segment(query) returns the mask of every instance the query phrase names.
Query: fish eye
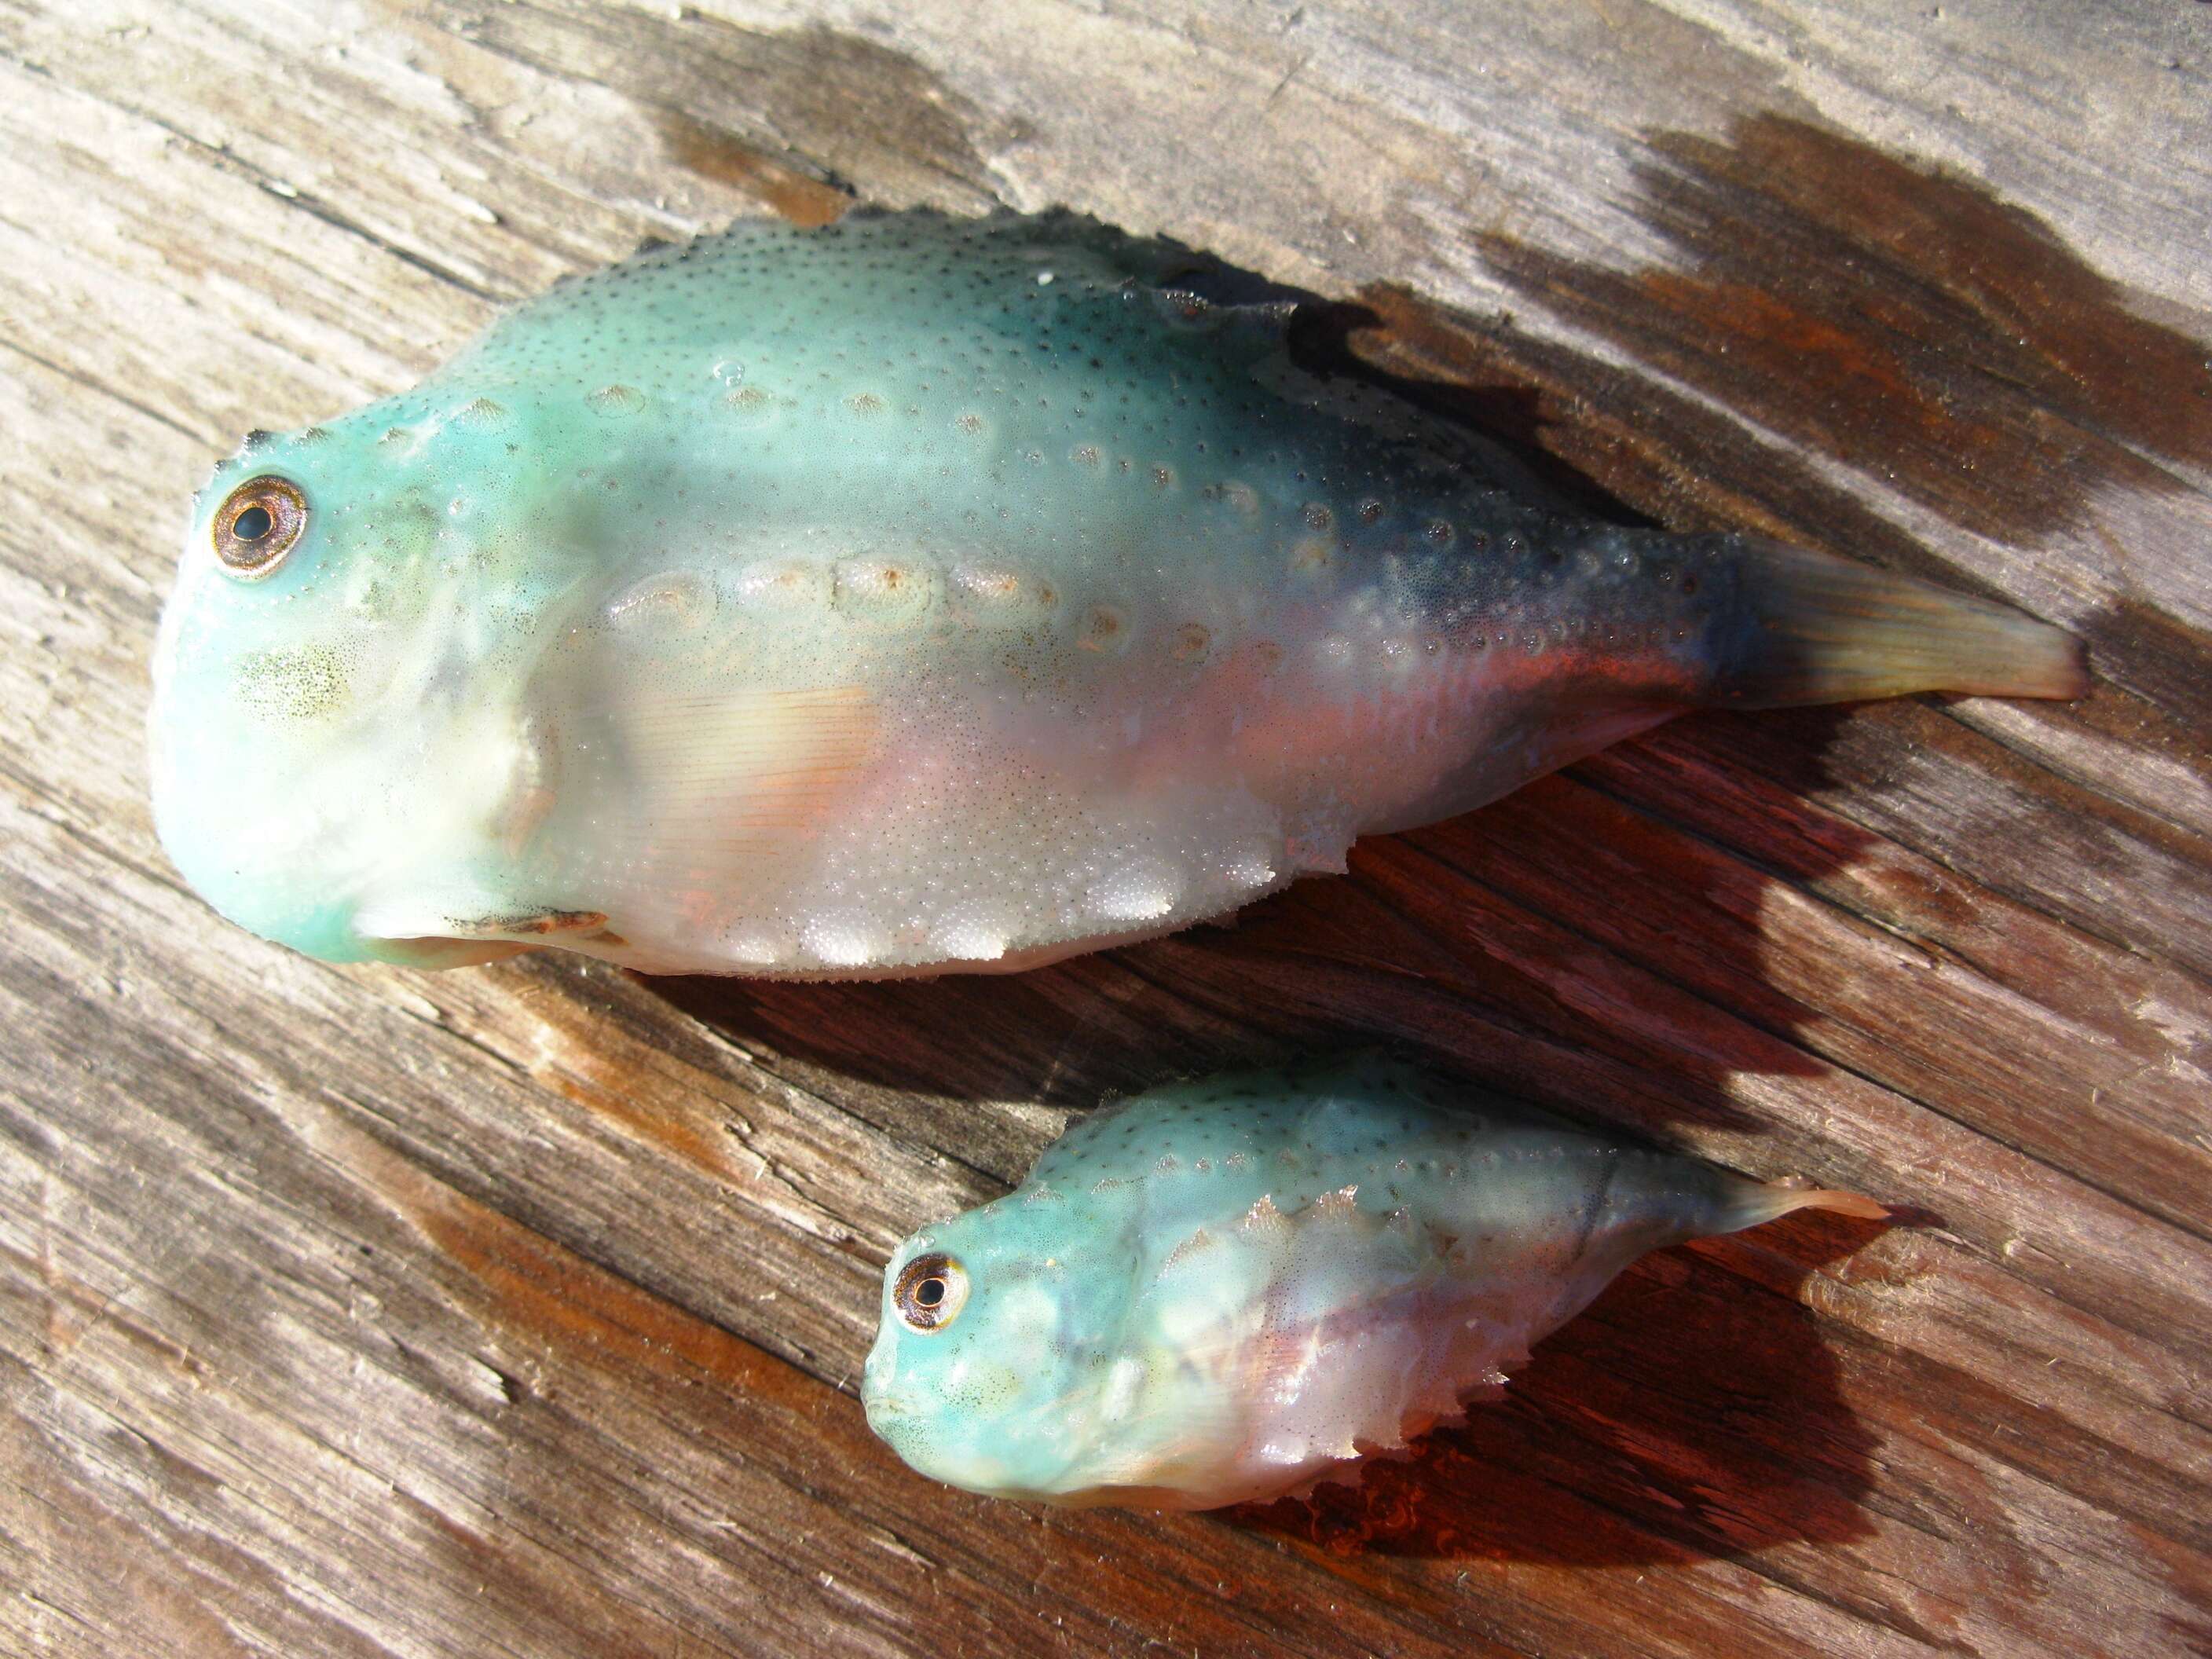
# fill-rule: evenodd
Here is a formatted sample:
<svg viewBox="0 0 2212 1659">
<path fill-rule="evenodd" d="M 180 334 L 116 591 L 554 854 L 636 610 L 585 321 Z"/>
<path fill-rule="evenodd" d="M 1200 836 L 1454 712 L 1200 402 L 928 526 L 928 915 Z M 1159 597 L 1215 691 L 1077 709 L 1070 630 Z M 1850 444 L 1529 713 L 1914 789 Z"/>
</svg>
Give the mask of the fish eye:
<svg viewBox="0 0 2212 1659">
<path fill-rule="evenodd" d="M 927 1334 L 944 1328 L 956 1317 L 968 1297 L 968 1278 L 959 1263 L 947 1255 L 933 1252 L 916 1257 L 901 1271 L 894 1288 L 893 1303 L 902 1322 L 914 1332 Z"/>
<path fill-rule="evenodd" d="M 296 544 L 307 526 L 307 500 L 295 484 L 280 477 L 264 475 L 243 482 L 227 496 L 213 519 L 211 532 L 214 550 L 227 573 L 240 580 L 258 580 L 273 573 Z"/>
</svg>

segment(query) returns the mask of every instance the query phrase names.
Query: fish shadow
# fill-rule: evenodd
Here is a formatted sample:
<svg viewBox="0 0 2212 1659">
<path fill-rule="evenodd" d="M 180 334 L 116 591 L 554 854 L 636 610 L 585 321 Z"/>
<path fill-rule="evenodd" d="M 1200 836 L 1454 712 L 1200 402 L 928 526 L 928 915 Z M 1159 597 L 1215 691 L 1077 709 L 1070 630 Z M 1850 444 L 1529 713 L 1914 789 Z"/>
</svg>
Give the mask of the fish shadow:
<svg viewBox="0 0 2212 1659">
<path fill-rule="evenodd" d="M 1732 1080 L 1745 1073 L 1815 1075 L 1829 1066 L 1790 1038 L 1804 1010 L 1768 982 L 1759 915 L 1771 892 L 1814 893 L 1874 839 L 1813 805 L 1827 737 L 1851 714 L 1826 708 L 1746 716 L 1698 715 L 1532 785 L 1485 809 L 1419 831 L 1360 842 L 1345 876 L 1306 879 L 1222 923 L 1018 975 L 811 984 L 703 976 L 648 981 L 667 1001 L 751 1049 L 776 1052 L 866 1116 L 893 1090 L 901 1125 L 1011 1183 L 1040 1150 L 1033 1121 L 1008 1139 L 988 1107 L 1012 1101 L 1089 1109 L 1108 1096 L 1321 1048 L 1386 1045 L 1477 1076 L 1486 1086 L 1662 1139 L 1688 1127 L 1759 1133 L 1770 1126 L 1739 1104 Z M 1745 769 L 1747 747 L 1775 767 L 1765 778 Z"/>
<path fill-rule="evenodd" d="M 1538 1346 L 1498 1402 L 1471 1405 L 1465 1425 L 1437 1429 L 1397 1456 L 1370 1460 L 1353 1483 L 1322 1485 L 1309 1496 L 1225 1511 L 1229 1522 L 1341 1557 L 1369 1553 L 1582 1566 L 1694 1563 L 1790 1543 L 1847 1544 L 1875 1532 L 1861 1506 L 1875 1440 L 1842 1402 L 1832 1340 L 1790 1293 L 1818 1266 L 1851 1254 L 1880 1233 L 1881 1224 L 1821 1217 L 1780 1223 L 1750 1241 L 1662 1252 L 1629 1268 L 1593 1305 Z M 1763 1288 L 1748 1297 L 1726 1256 L 1756 1252 Z"/>
</svg>

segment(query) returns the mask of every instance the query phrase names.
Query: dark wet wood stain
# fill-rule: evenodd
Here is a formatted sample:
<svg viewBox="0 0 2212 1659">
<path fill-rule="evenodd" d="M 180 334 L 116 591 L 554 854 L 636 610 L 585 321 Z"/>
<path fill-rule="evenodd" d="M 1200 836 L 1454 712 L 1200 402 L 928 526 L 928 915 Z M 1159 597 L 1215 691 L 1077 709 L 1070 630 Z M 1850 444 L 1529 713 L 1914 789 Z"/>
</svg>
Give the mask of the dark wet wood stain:
<svg viewBox="0 0 2212 1659">
<path fill-rule="evenodd" d="M 471 37 L 537 67 L 563 73 L 588 73 L 651 109 L 673 161 L 766 200 L 780 214 L 825 215 L 832 203 L 813 183 L 842 195 L 840 179 L 860 174 L 907 192 L 952 184 L 976 207 L 988 201 L 987 170 L 977 144 L 1006 139 L 1013 129 L 991 121 L 913 57 L 866 36 L 816 23 L 780 29 L 741 27 L 684 7 L 672 17 L 612 7 L 544 9 L 492 8 L 472 21 Z M 805 157 L 831 158 L 830 166 L 801 164 Z"/>
<path fill-rule="evenodd" d="M 1649 222 L 1680 252 L 1680 263 L 1628 272 L 1573 263 L 1495 234 L 1480 240 L 1484 258 L 1516 288 L 1768 428 L 1881 477 L 1924 505 L 1980 533 L 2021 543 L 2078 523 L 2100 488 L 2178 492 L 2188 484 L 2139 453 L 2200 465 L 2212 460 L 2212 370 L 2202 343 L 2136 315 L 2128 296 L 2075 256 L 2047 227 L 1970 183 L 1803 121 L 1765 114 L 1739 122 L 1729 143 L 1661 132 L 1639 173 Z"/>
<path fill-rule="evenodd" d="M 679 166 L 736 188 L 761 201 L 780 216 L 794 224 L 811 228 L 835 222 L 854 204 L 848 193 L 737 140 L 732 135 L 702 124 L 678 109 L 659 112 L 657 120 L 672 160 Z"/>
</svg>

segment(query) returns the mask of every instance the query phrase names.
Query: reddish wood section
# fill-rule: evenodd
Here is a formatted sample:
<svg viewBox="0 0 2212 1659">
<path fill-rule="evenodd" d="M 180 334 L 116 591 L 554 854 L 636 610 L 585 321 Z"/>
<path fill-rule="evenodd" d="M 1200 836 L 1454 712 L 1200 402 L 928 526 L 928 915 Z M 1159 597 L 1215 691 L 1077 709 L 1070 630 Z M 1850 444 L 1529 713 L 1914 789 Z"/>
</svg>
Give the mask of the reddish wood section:
<svg viewBox="0 0 2212 1659">
<path fill-rule="evenodd" d="M 635 9 L 565 0 L 271 10 L 125 0 L 0 15 L 0 1650 L 73 1655 L 1974 1655 L 2212 1653 L 2212 9 L 2140 3 L 1939 9 L 1836 0 L 1094 7 L 1062 1 Z M 626 250 L 753 210 L 821 219 L 853 191 L 891 202 L 1073 204 L 1342 298 L 1309 340 L 1540 450 L 1574 487 L 1676 527 L 1748 526 L 2002 596 L 2081 632 L 2098 678 L 2075 706 L 1937 701 L 1685 720 L 1455 823 L 1361 847 L 1347 878 L 1310 882 L 1220 927 L 1018 977 L 837 987 L 635 979 L 548 956 L 444 975 L 319 966 L 228 928 L 179 887 L 151 835 L 140 744 L 148 651 L 185 495 L 246 427 L 295 424 L 410 382 L 511 298 Z M 1036 1511 L 938 1489 L 871 1439 L 854 1395 L 884 1255 L 914 1225 L 994 1194 L 1102 1092 L 1322 1043 L 1378 1041 L 1764 1176 L 1797 1173 L 1893 1200 L 1905 1225 L 1807 1217 L 1649 1260 L 1540 1352 L 1504 1402 L 1320 1501 L 1199 1517 Z"/>
</svg>

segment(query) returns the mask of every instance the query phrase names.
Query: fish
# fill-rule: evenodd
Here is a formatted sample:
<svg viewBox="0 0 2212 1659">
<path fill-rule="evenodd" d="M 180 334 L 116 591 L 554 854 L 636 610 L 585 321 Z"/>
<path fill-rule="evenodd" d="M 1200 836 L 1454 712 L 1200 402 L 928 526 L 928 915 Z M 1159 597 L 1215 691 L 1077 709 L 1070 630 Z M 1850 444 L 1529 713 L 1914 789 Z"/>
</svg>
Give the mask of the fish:
<svg viewBox="0 0 2212 1659">
<path fill-rule="evenodd" d="M 1887 1207 L 1858 1194 L 1756 1181 L 1692 1158 L 1640 1147 L 1382 1054 L 1357 1054 L 1291 1067 L 1170 1084 L 1087 1114 L 1049 1147 L 1013 1192 L 907 1238 L 889 1258 L 861 1394 L 870 1426 L 908 1466 L 975 1493 L 1059 1505 L 1200 1510 L 1308 1492 L 1319 1482 L 1355 1480 L 1361 1459 L 1395 1451 L 1478 1400 L 1496 1398 L 1534 1344 L 1581 1311 L 1624 1268 L 1647 1252 L 1813 1208 L 1880 1220 Z"/>
<path fill-rule="evenodd" d="M 160 840 L 189 885 L 232 921 L 317 957 L 453 966 L 556 947 L 647 971 L 836 978 L 1018 969 L 1224 916 L 1310 872 L 1341 872 L 1354 838 L 1444 819 L 1691 708 L 1806 703 L 1932 690 L 2064 698 L 2083 687 L 2081 656 L 2064 632 L 1995 603 L 1745 534 L 1675 535 L 1580 515 L 1507 451 L 1375 385 L 1311 365 L 1295 326 L 1307 300 L 1170 240 L 1129 235 L 1076 214 L 860 212 L 817 229 L 750 221 L 571 280 L 514 309 L 413 389 L 294 432 L 252 434 L 198 497 L 154 650 L 149 767 Z"/>
</svg>

